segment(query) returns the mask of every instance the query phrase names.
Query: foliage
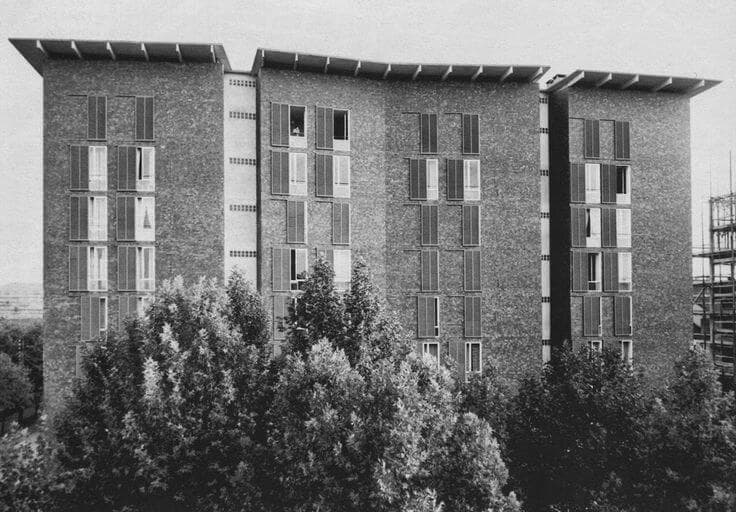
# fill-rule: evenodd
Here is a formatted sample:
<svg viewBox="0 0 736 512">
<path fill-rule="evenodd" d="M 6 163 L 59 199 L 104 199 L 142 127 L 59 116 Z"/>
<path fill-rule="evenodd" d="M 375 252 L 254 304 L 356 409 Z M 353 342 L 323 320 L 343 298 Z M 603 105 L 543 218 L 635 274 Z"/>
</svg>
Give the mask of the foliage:
<svg viewBox="0 0 736 512">
<path fill-rule="evenodd" d="M 33 388 L 34 398 L 36 405 L 40 404 L 43 390 L 43 359 L 42 324 L 38 322 L 24 323 L 5 320 L 0 319 L 0 353 L 4 353 L 10 356 L 13 362 L 27 369 L 29 378 Z"/>
<path fill-rule="evenodd" d="M 7 354 L 0 353 L 0 419 L 31 405 L 33 399 L 32 392 L 32 388 L 26 369 L 14 363 Z"/>
</svg>

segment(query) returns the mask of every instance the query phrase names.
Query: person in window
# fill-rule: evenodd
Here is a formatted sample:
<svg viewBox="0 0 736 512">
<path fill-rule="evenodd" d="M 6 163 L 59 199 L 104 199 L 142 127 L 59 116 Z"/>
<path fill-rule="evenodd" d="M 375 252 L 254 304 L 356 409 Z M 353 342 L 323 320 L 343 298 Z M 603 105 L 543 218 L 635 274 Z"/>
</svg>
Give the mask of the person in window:
<svg viewBox="0 0 736 512">
<path fill-rule="evenodd" d="M 302 134 L 299 126 L 297 125 L 295 125 L 292 129 L 291 135 L 294 136 L 302 136 Z"/>
</svg>

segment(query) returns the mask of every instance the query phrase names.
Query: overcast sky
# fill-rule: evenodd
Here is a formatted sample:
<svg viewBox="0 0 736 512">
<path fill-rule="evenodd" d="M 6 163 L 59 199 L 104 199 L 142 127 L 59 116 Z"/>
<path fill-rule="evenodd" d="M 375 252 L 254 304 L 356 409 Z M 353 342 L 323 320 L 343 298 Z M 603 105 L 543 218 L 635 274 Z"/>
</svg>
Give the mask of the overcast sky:
<svg viewBox="0 0 736 512">
<path fill-rule="evenodd" d="M 736 148 L 736 1 L 673 0 L 661 1 L 522 1 L 443 0 L 319 1 L 135 1 L 93 2 L 58 0 L 51 2 L 0 0 L 0 154 L 5 163 L 0 169 L 0 284 L 13 281 L 41 282 L 42 273 L 42 79 L 6 40 L 11 37 L 223 43 L 233 69 L 249 70 L 257 47 L 262 47 L 394 62 L 517 64 L 548 64 L 554 73 L 568 73 L 576 68 L 721 79 L 724 83 L 692 100 L 693 239 L 699 245 L 701 208 L 711 185 L 714 193 L 728 192 L 728 150 Z"/>
</svg>

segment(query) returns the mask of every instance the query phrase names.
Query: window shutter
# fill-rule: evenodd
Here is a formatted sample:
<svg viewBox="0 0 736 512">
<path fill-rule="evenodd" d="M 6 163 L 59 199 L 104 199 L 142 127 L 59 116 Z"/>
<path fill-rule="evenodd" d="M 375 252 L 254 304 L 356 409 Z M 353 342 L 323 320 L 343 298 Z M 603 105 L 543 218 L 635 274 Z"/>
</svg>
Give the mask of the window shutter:
<svg viewBox="0 0 736 512">
<path fill-rule="evenodd" d="M 273 334 L 275 340 L 284 340 L 286 336 L 287 321 L 289 314 L 289 302 L 290 298 L 287 296 L 275 296 L 273 299 Z"/>
<path fill-rule="evenodd" d="M 601 209 L 601 241 L 602 247 L 616 247 L 617 238 L 616 231 L 616 209 Z"/>
<path fill-rule="evenodd" d="M 599 143 L 599 121 L 587 119 L 584 122 L 584 158 L 599 158 L 600 154 Z"/>
<path fill-rule="evenodd" d="M 136 186 L 137 171 L 136 166 L 136 147 L 132 146 L 118 146 L 118 189 L 126 191 L 136 191 Z"/>
<path fill-rule="evenodd" d="M 333 184 L 333 159 L 332 155 L 316 154 L 316 195 L 322 197 L 331 197 L 334 195 Z"/>
<path fill-rule="evenodd" d="M 136 290 L 136 247 L 128 246 L 118 246 L 118 288 L 122 291 L 132 291 Z"/>
<path fill-rule="evenodd" d="M 583 319 L 584 323 L 583 328 L 583 336 L 600 336 L 600 297 L 583 297 Z"/>
<path fill-rule="evenodd" d="M 616 166 L 605 164 L 601 164 L 601 179 L 600 183 L 601 187 L 601 202 L 603 203 L 616 204 Z"/>
<path fill-rule="evenodd" d="M 89 238 L 88 228 L 89 214 L 89 199 L 84 196 L 72 196 L 70 199 L 70 240 L 88 240 Z"/>
<path fill-rule="evenodd" d="M 135 240 L 135 197 L 129 196 L 117 196 L 117 240 Z"/>
<path fill-rule="evenodd" d="M 616 335 L 627 336 L 632 334 L 631 327 L 631 297 L 627 296 L 616 296 L 614 299 L 614 314 L 615 318 L 614 327 L 614 334 Z"/>
<path fill-rule="evenodd" d="M 585 247 L 586 243 L 586 235 L 585 208 L 571 208 L 571 243 L 573 247 Z"/>
<path fill-rule="evenodd" d="M 617 292 L 619 287 L 618 278 L 618 253 L 603 253 L 603 292 Z"/>
<path fill-rule="evenodd" d="M 421 291 L 438 291 L 438 251 L 434 250 L 421 251 Z"/>
<path fill-rule="evenodd" d="M 80 199 L 84 199 L 77 196 L 70 196 L 70 240 L 80 240 Z"/>
<path fill-rule="evenodd" d="M 80 298 L 80 310 L 81 330 L 80 337 L 81 341 L 89 341 L 92 339 L 90 333 L 91 316 L 90 313 L 91 297 L 87 295 L 81 295 Z"/>
<path fill-rule="evenodd" d="M 144 130 L 144 135 L 146 140 L 153 140 L 154 136 L 153 123 L 154 107 L 153 103 L 154 99 L 153 97 L 146 97 L 144 103 L 145 103 Z"/>
<path fill-rule="evenodd" d="M 427 199 L 426 160 L 410 159 L 409 164 L 410 170 L 409 175 L 410 187 L 410 199 L 423 200 Z"/>
<path fill-rule="evenodd" d="M 122 328 L 124 325 L 124 321 L 128 318 L 137 316 L 137 298 L 135 295 L 128 294 L 124 295 L 119 295 L 119 326 Z"/>
<path fill-rule="evenodd" d="M 576 202 L 581 203 L 585 203 L 585 164 L 570 163 L 570 201 L 574 203 Z"/>
<path fill-rule="evenodd" d="M 479 116 L 475 114 L 463 114 L 462 117 L 463 128 L 462 133 L 462 143 L 463 147 L 462 150 L 463 154 L 479 154 Z"/>
<path fill-rule="evenodd" d="M 271 184 L 272 194 L 289 194 L 289 153 L 284 151 L 271 151 Z"/>
<path fill-rule="evenodd" d="M 474 296 L 472 297 L 465 297 L 464 314 L 464 337 L 481 337 L 481 296 Z"/>
<path fill-rule="evenodd" d="M 97 139 L 97 96 L 88 96 L 88 139 Z"/>
<path fill-rule="evenodd" d="M 305 230 L 306 226 L 305 211 L 305 207 L 306 203 L 302 201 L 287 201 L 287 243 L 305 243 Z"/>
<path fill-rule="evenodd" d="M 135 100 L 136 104 L 135 109 L 135 140 L 141 140 L 145 139 L 145 97 L 136 97 Z"/>
<path fill-rule="evenodd" d="M 421 205 L 421 224 L 422 228 L 421 239 L 421 245 L 438 245 L 438 231 L 437 227 L 438 219 L 438 207 L 435 205 Z"/>
<path fill-rule="evenodd" d="M 588 254 L 584 252 L 571 251 L 572 267 L 571 271 L 572 287 L 572 291 L 578 291 L 582 292 L 588 290 Z"/>
<path fill-rule="evenodd" d="M 420 114 L 420 153 L 437 153 L 437 114 Z"/>
<path fill-rule="evenodd" d="M 480 239 L 480 229 L 479 206 L 475 205 L 463 205 L 463 246 L 470 246 L 479 245 Z"/>
<path fill-rule="evenodd" d="M 350 205 L 347 203 L 343 203 L 342 208 L 342 236 L 343 243 L 348 244 L 350 243 Z"/>
<path fill-rule="evenodd" d="M 274 291 L 288 291 L 290 288 L 290 268 L 291 262 L 290 253 L 290 249 L 286 248 L 272 248 L 272 277 L 273 281 L 272 286 Z"/>
<path fill-rule="evenodd" d="M 481 275 L 480 266 L 481 254 L 480 250 L 464 250 L 464 291 L 481 291 Z"/>
<path fill-rule="evenodd" d="M 427 331 L 427 297 L 417 296 L 417 334 L 419 338 L 423 338 L 428 336 Z"/>
<path fill-rule="evenodd" d="M 629 159 L 630 157 L 629 136 L 630 138 L 629 122 L 614 121 L 614 144 L 615 148 L 614 159 Z"/>
<path fill-rule="evenodd" d="M 89 190 L 89 146 L 70 146 L 70 174 L 71 178 L 70 183 L 70 188 L 74 190 Z"/>
<path fill-rule="evenodd" d="M 271 146 L 289 146 L 289 105 L 287 104 L 271 103 Z"/>
<path fill-rule="evenodd" d="M 334 129 L 334 111 L 332 108 L 316 107 L 316 149 L 333 149 Z"/>
<path fill-rule="evenodd" d="M 69 246 L 69 287 L 70 291 L 86 291 L 88 288 L 88 246 Z"/>
<path fill-rule="evenodd" d="M 304 243 L 306 239 L 306 202 L 300 201 L 297 205 L 297 241 L 300 243 Z"/>
<path fill-rule="evenodd" d="M 100 298 L 95 296 L 89 296 L 90 311 L 89 312 L 90 321 L 89 340 L 97 340 L 100 334 Z"/>
<path fill-rule="evenodd" d="M 97 107 L 96 118 L 97 124 L 96 139 L 106 139 L 106 96 L 101 96 L 97 98 Z"/>
<path fill-rule="evenodd" d="M 333 203 L 333 244 L 349 244 L 349 203 Z"/>
<path fill-rule="evenodd" d="M 463 200 L 464 196 L 464 181 L 463 160 L 455 160 L 447 159 L 447 200 Z"/>
</svg>

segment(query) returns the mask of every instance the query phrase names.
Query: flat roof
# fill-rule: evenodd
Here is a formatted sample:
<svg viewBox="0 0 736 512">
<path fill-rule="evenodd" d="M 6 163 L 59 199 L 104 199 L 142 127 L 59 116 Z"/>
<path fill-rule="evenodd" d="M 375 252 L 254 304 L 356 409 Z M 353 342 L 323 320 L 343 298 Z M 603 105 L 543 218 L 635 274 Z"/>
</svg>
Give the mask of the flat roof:
<svg viewBox="0 0 736 512">
<path fill-rule="evenodd" d="M 259 48 L 256 53 L 252 69 L 254 75 L 262 68 L 289 69 L 331 74 L 382 79 L 411 80 L 444 80 L 493 81 L 500 82 L 507 81 L 535 83 L 551 68 L 543 65 L 490 65 L 468 64 L 432 64 L 379 62 L 348 58 Z"/>
<path fill-rule="evenodd" d="M 230 65 L 223 46 L 218 44 L 124 41 L 57 39 L 26 39 L 13 38 L 8 39 L 39 74 L 43 75 L 43 63 L 46 59 L 59 60 L 116 60 L 151 62 L 207 63 L 221 63 L 226 71 L 230 71 Z"/>
<path fill-rule="evenodd" d="M 655 92 L 663 92 L 681 94 L 691 97 L 701 93 L 721 83 L 721 81 L 696 78 L 680 77 L 665 75 L 649 75 L 643 74 L 585 70 L 577 70 L 572 73 L 551 83 L 543 92 L 551 92 L 560 91 L 571 87 L 586 88 L 594 88 L 618 90 L 631 90 Z"/>
</svg>

